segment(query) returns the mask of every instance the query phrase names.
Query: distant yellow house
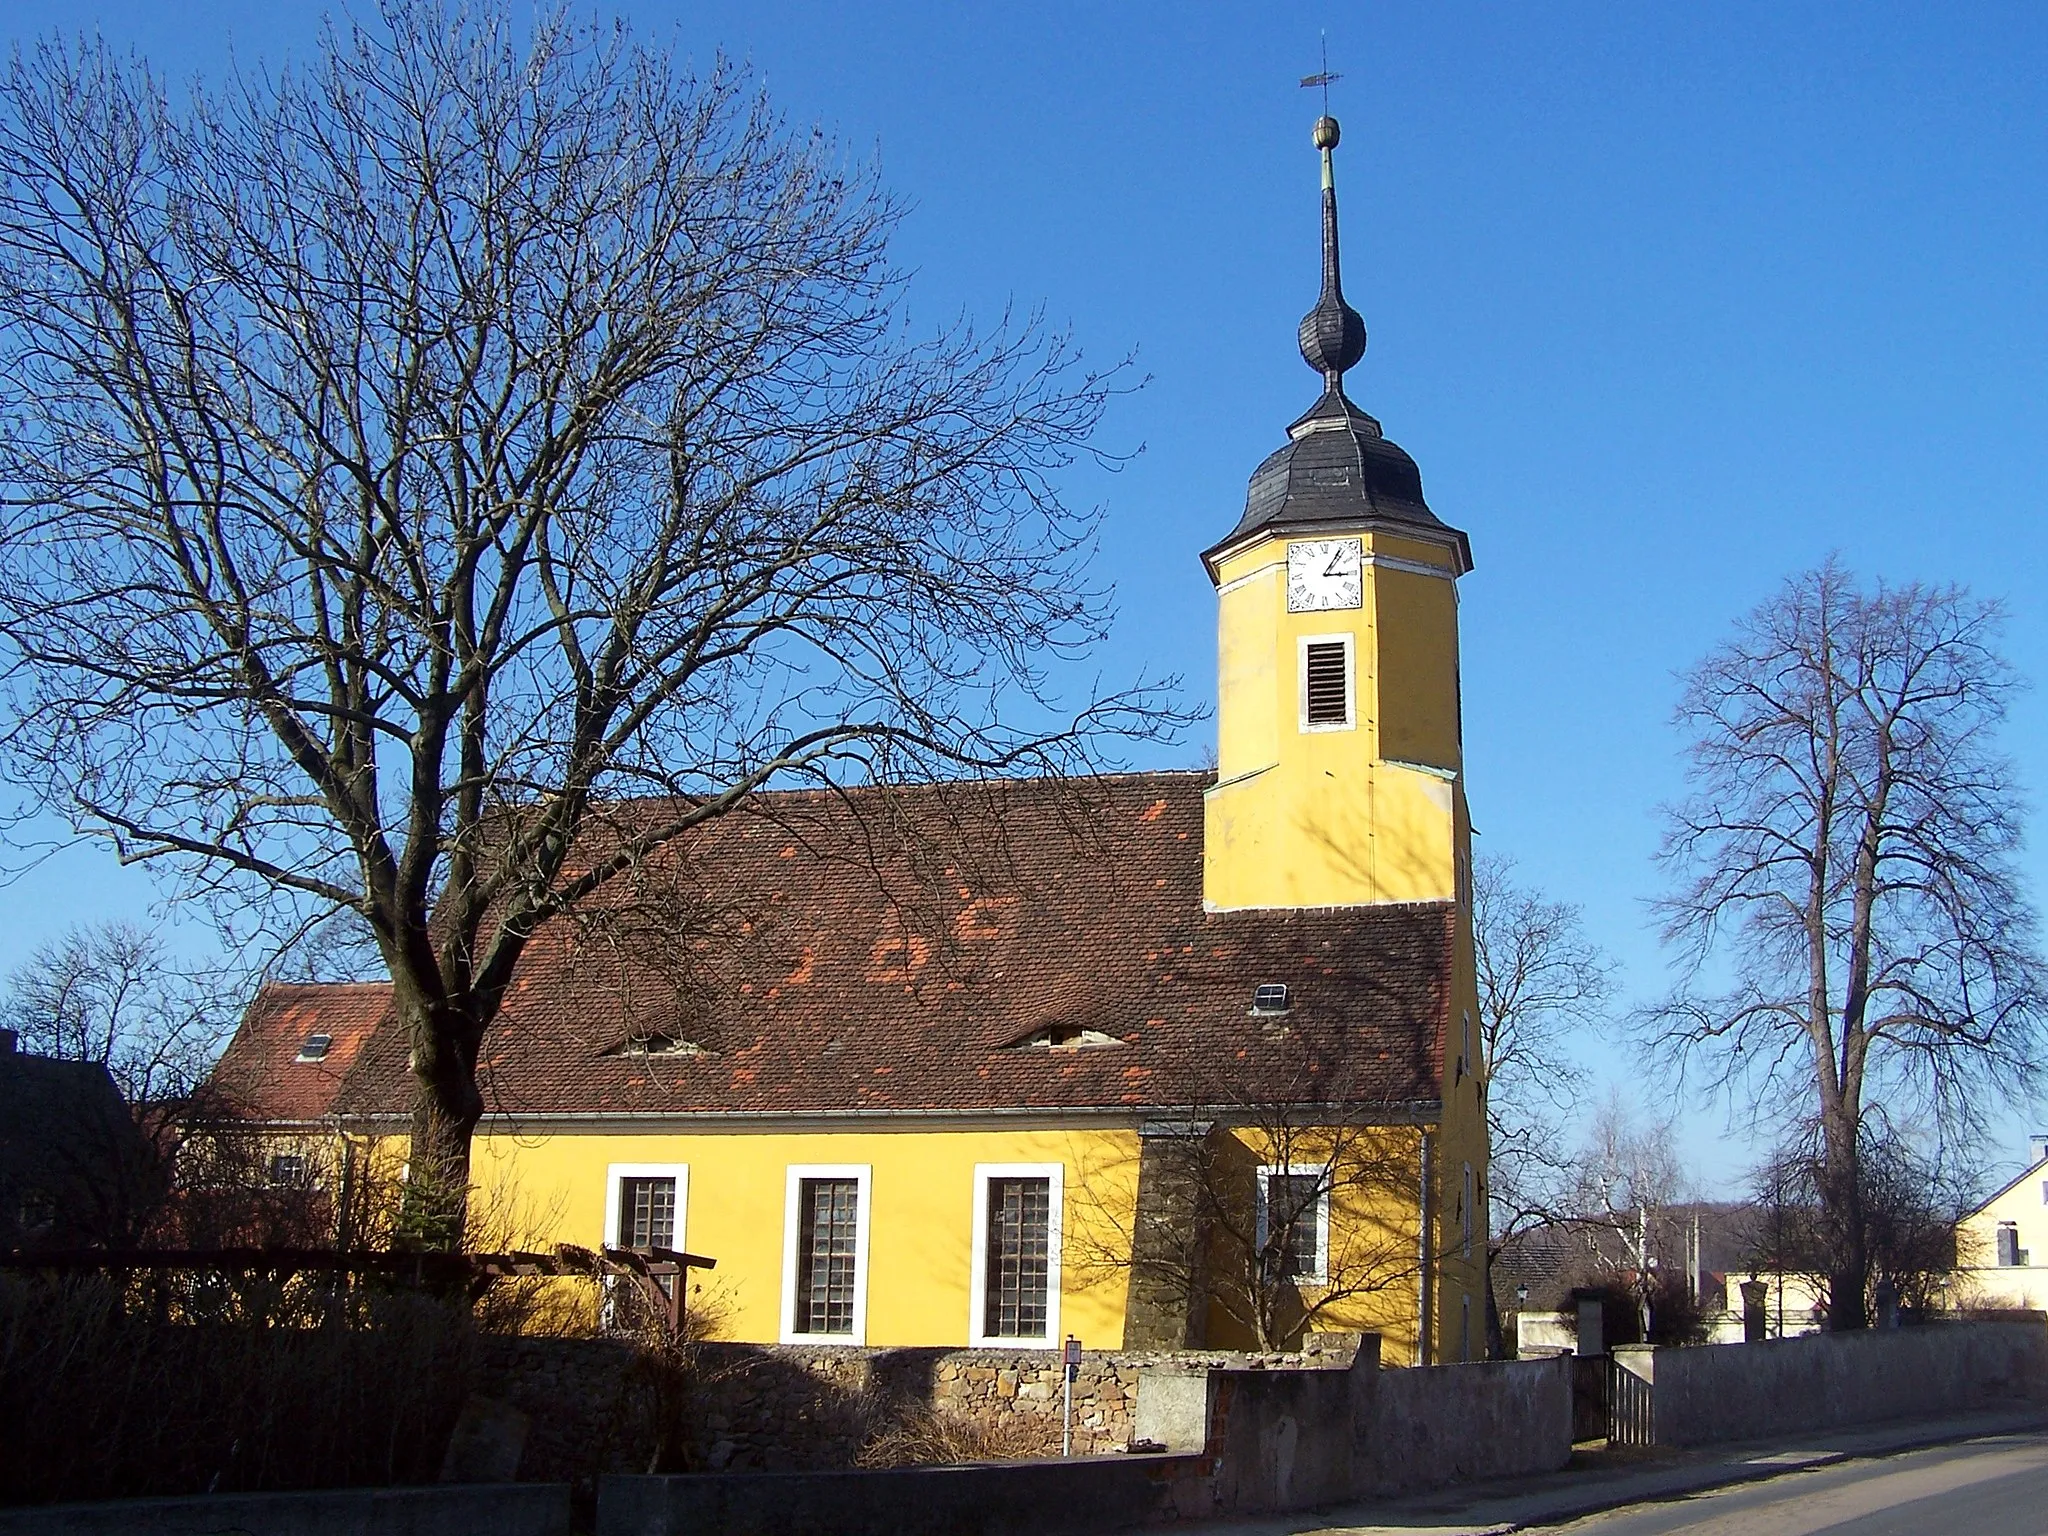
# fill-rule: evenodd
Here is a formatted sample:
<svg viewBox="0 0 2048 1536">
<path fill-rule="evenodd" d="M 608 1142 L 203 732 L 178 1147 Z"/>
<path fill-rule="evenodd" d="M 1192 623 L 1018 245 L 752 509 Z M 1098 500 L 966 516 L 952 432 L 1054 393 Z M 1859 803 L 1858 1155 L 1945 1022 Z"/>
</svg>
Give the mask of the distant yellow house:
<svg viewBox="0 0 2048 1536">
<path fill-rule="evenodd" d="M 1219 595 L 1219 734 L 1217 771 L 759 796 L 664 855 L 677 915 L 659 934 L 560 921 L 537 934 L 484 1049 L 477 1182 L 516 1198 L 523 1240 L 686 1248 L 718 1260 L 704 1295 L 729 1337 L 766 1343 L 1135 1347 L 1250 1344 L 1258 1313 L 1281 1331 L 1375 1329 L 1391 1362 L 1475 1358 L 1482 1352 L 1487 1149 L 1477 1052 L 1455 583 L 1471 566 L 1466 538 L 1429 512 L 1415 464 L 1342 389 L 1366 339 L 1339 286 L 1331 120 L 1323 119 L 1323 296 L 1300 327 L 1302 354 L 1324 379 L 1323 394 L 1254 475 L 1241 521 L 1202 557 Z M 405 1045 L 372 989 L 275 988 L 260 997 L 218 1070 L 217 1083 L 312 1162 L 341 1137 L 401 1137 L 409 1091 Z"/>
<path fill-rule="evenodd" d="M 2048 1144 L 2037 1138 L 2029 1168 L 1958 1221 L 1955 1299 L 1960 1305 L 2048 1310 Z"/>
</svg>

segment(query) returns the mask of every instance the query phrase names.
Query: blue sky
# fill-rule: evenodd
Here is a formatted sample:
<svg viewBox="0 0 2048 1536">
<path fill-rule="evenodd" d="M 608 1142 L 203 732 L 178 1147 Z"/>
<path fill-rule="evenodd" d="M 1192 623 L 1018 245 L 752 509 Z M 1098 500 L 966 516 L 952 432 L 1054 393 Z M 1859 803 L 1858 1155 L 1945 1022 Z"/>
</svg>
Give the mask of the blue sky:
<svg viewBox="0 0 2048 1536">
<path fill-rule="evenodd" d="M 1327 27 L 1337 116 L 1347 291 L 1373 338 L 1351 391 L 1419 461 L 1432 507 L 1470 534 L 1478 566 L 1463 584 L 1469 784 L 1482 847 L 1515 855 L 1527 877 L 1584 906 L 1591 933 L 1622 959 L 1630 997 L 1654 994 L 1664 971 L 1643 903 L 1657 888 L 1655 807 L 1679 791 L 1673 676 L 1786 575 L 1835 551 L 1862 573 L 1963 584 L 2013 602 L 2009 653 L 2024 675 L 2048 679 L 2048 626 L 2038 602 L 2048 491 L 2048 9 L 2035 5 L 1329 5 L 1280 19 L 1273 6 L 827 6 L 750 3 L 623 7 L 640 32 L 745 58 L 789 115 L 880 155 L 886 181 L 915 206 L 899 245 L 922 317 L 1041 304 L 1102 361 L 1133 350 L 1152 383 L 1112 412 L 1103 446 L 1143 452 L 1118 475 L 1077 474 L 1074 493 L 1109 508 L 1101 570 L 1118 584 L 1124 615 L 1104 669 L 1182 672 L 1195 698 L 1214 697 L 1213 596 L 1195 555 L 1236 520 L 1248 474 L 1315 394 L 1292 334 L 1316 287 L 1314 96 L 1297 88 Z M 319 13 L 312 7 L 14 1 L 10 34 L 95 25 L 177 77 L 309 49 Z M 99 854 L 68 853 L 0 892 L 0 969 L 79 916 L 151 913 L 158 893 Z M 1736 1177 L 1750 1151 L 1720 1115 L 1693 1114 L 1685 1137 L 1705 1183 Z M 2048 700 L 2036 690 L 2014 712 L 2006 743 L 2038 796 Z M 1605 1077 L 1644 1082 L 1619 1051 L 1589 1039 L 1587 1057 Z M 2017 1152 L 2028 1109 L 2014 1106 L 1999 1150 Z M 2038 836 L 2026 859 L 2037 897 L 2044 867 Z"/>
</svg>

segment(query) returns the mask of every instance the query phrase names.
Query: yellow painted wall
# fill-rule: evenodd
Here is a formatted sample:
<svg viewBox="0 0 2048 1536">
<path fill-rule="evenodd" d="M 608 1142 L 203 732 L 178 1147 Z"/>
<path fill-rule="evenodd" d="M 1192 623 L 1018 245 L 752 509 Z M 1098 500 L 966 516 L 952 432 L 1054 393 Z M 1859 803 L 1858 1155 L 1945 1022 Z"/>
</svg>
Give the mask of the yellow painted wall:
<svg viewBox="0 0 2048 1536">
<path fill-rule="evenodd" d="M 1269 1166 L 1335 1163 L 1325 1267 L 1332 1283 L 1351 1294 L 1330 1299 L 1326 1288 L 1305 1284 L 1293 1298 L 1281 1290 L 1283 1308 L 1291 1302 L 1304 1317 L 1310 1305 L 1324 1304 L 1309 1325 L 1314 1332 L 1374 1332 L 1382 1336 L 1381 1361 L 1392 1366 L 1416 1363 L 1421 1252 L 1417 1211 L 1424 1127 L 1297 1128 L 1281 1132 L 1273 1125 L 1226 1132 L 1242 1153 L 1245 1173 Z M 1245 1300 L 1241 1292 L 1228 1301 L 1219 1297 L 1208 1306 L 1206 1343 L 1215 1348 L 1255 1349 L 1258 1341 L 1247 1323 Z M 1221 1235 L 1211 1246 L 1212 1284 L 1219 1292 L 1242 1280 L 1247 1254 L 1243 1242 Z M 1256 1197 L 1248 1184 L 1237 1196 L 1248 1209 Z"/>
<path fill-rule="evenodd" d="M 1394 568 L 1373 570 L 1374 633 L 1378 647 L 1376 693 L 1379 754 L 1389 760 L 1428 765 L 1454 773 L 1461 768 L 1457 609 L 1455 589 L 1450 581 Z"/>
<path fill-rule="evenodd" d="M 793 1164 L 867 1165 L 872 1170 L 865 1343 L 881 1347 L 963 1347 L 969 1342 L 974 1171 L 977 1163 L 1060 1163 L 1064 1170 L 1060 1332 L 1076 1334 L 1091 1349 L 1121 1348 L 1139 1149 L 1135 1130 L 1041 1128 L 1024 1130 L 646 1134 L 564 1130 L 538 1135 L 482 1134 L 475 1143 L 473 1221 L 489 1224 L 491 1246 L 542 1247 L 561 1241 L 593 1248 L 616 1236 L 604 1227 L 609 1170 L 613 1164 L 684 1165 L 689 1171 L 677 1239 L 685 1249 L 717 1260 L 717 1270 L 693 1277 L 692 1305 L 718 1315 L 717 1336 L 764 1344 L 781 1338 L 787 1168 Z M 1331 1215 L 1333 1255 L 1380 1243 L 1403 1267 L 1380 1292 L 1335 1306 L 1315 1324 L 1319 1331 L 1377 1330 L 1389 1365 L 1414 1362 L 1418 1300 L 1412 1264 L 1418 1234 L 1414 1202 L 1389 1192 L 1373 1201 L 1340 1199 Z M 1212 1347 L 1250 1347 L 1250 1338 L 1218 1308 L 1209 1313 Z M 1397 1158 L 1419 1156 L 1420 1127 L 1384 1131 Z"/>
<path fill-rule="evenodd" d="M 1286 538 L 1265 538 L 1219 562 L 1219 783 L 1209 792 L 1205 833 L 1205 899 L 1212 908 L 1318 906 L 1453 899 L 1457 892 L 1462 802 L 1454 555 L 1438 545 L 1360 531 L 1366 556 L 1360 608 L 1289 614 L 1285 597 Z M 1354 728 L 1304 732 L 1299 721 L 1299 656 L 1303 637 L 1351 635 L 1354 660 Z M 1444 572 L 1438 577 L 1375 562 L 1391 560 Z"/>
<path fill-rule="evenodd" d="M 534 1242 L 569 1242 L 594 1247 L 614 1235 L 603 1231 L 608 1167 L 614 1163 L 688 1165 L 687 1195 L 677 1239 L 689 1251 L 717 1259 L 717 1271 L 698 1278 L 712 1304 L 725 1314 L 721 1335 L 753 1343 L 780 1338 L 787 1168 L 796 1164 L 865 1164 L 871 1168 L 866 1343 L 877 1346 L 963 1346 L 968 1340 L 975 1166 L 980 1163 L 1059 1163 L 1065 1165 L 1060 1327 L 1093 1349 L 1121 1347 L 1126 1274 L 1101 1262 L 1101 1254 L 1122 1249 L 1135 1199 L 1137 1140 L 1135 1131 L 1048 1130 L 662 1134 L 557 1133 L 541 1136 L 486 1135 L 478 1139 L 474 1174 L 479 1188 L 516 1188 Z"/>
</svg>

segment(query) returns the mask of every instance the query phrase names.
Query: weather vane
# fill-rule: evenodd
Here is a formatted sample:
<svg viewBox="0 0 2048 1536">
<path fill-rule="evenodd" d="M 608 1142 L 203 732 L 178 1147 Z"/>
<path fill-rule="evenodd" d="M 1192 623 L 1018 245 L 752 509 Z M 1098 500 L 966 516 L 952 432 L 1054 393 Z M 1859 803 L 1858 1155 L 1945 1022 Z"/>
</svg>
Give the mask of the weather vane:
<svg viewBox="0 0 2048 1536">
<path fill-rule="evenodd" d="M 1299 83 L 1302 88 L 1321 88 L 1323 100 L 1323 114 L 1326 118 L 1329 114 L 1329 85 L 1343 77 L 1339 74 L 1330 72 L 1328 68 L 1327 47 L 1327 32 L 1320 33 L 1322 66 L 1320 72 L 1302 77 Z"/>
</svg>

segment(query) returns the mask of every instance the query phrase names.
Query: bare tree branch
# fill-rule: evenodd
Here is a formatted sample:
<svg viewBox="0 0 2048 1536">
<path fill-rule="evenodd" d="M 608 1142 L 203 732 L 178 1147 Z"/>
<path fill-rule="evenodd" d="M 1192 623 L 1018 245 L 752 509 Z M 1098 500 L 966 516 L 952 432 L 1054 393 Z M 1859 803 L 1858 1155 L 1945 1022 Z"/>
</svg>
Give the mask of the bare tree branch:
<svg viewBox="0 0 2048 1536">
<path fill-rule="evenodd" d="M 891 782 L 974 773 L 1088 773 L 1119 741 L 1169 733 L 1181 717 L 1144 684 L 1069 706 L 1053 667 L 1103 638 L 1111 608 L 1087 574 L 1097 516 L 1066 505 L 1058 483 L 1127 375 L 1092 371 L 1034 316 L 911 335 L 886 249 L 899 206 L 822 136 L 793 134 L 723 61 L 699 78 L 615 28 L 544 15 L 521 47 L 503 13 L 393 0 L 375 24 L 331 28 L 313 64 L 171 104 L 151 74 L 97 42 L 29 48 L 0 75 L 0 657 L 13 723 L 0 742 L 13 781 L 130 859 L 166 863 L 247 930 L 295 932 L 343 910 L 364 926 L 392 979 L 420 1084 L 412 1163 L 432 1242 L 458 1238 L 480 1043 L 535 927 L 767 782 Z M 674 814 L 611 813 L 629 797 L 668 801 Z"/>
<path fill-rule="evenodd" d="M 2033 911 L 2020 886 L 2021 805 L 2012 765 L 1995 750 L 1995 735 L 2016 683 L 1998 648 L 2003 611 L 1953 588 L 1860 586 L 1833 563 L 1792 579 L 1688 675 L 1677 718 L 1690 739 L 1692 796 L 1668 811 L 1664 859 L 1678 884 L 1661 905 L 1666 937 L 1691 963 L 1689 983 L 1640 1022 L 1648 1044 L 1708 1068 L 1715 1085 L 1781 1126 L 1817 1126 L 1823 1172 L 1818 1187 L 1830 1228 L 1842 1237 L 1830 1283 L 1834 1327 L 1862 1327 L 1871 1260 L 1860 1162 L 1872 1111 L 1931 1125 L 1937 1140 L 1968 1143 L 1983 1130 L 1986 1103 L 1999 1094 L 2029 1095 L 2039 1082 L 2044 1002 Z"/>
<path fill-rule="evenodd" d="M 1484 1097 L 1488 1126 L 1489 1269 L 1517 1235 L 1568 1218 L 1576 1173 L 1566 1124 L 1585 1091 L 1585 1073 L 1570 1053 L 1569 1036 L 1601 1027 L 1613 984 L 1613 962 L 1584 935 L 1579 909 L 1517 883 L 1512 860 L 1492 854 L 1475 859 L 1473 878 L 1474 951 L 1478 986 Z M 1490 1351 L 1498 1355 L 1502 1347 L 1497 1301 L 1490 1288 L 1487 1299 Z"/>
</svg>

